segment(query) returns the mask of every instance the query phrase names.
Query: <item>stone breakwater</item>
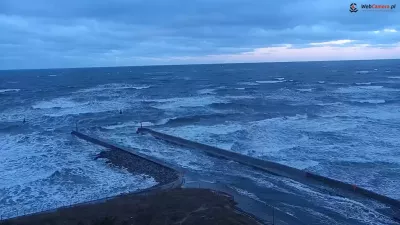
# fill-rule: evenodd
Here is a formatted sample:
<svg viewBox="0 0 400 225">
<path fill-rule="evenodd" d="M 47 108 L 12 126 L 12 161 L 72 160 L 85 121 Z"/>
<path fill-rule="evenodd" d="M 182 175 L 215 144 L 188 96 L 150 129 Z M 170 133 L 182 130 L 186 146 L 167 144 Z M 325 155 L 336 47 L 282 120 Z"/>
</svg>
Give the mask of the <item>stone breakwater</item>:
<svg viewBox="0 0 400 225">
<path fill-rule="evenodd" d="M 153 162 L 134 155 L 122 150 L 116 149 L 111 150 L 103 151 L 99 153 L 96 157 L 96 159 L 101 158 L 108 159 L 107 163 L 111 164 L 118 167 L 125 168 L 132 174 L 143 174 L 148 175 L 154 178 L 158 182 L 158 186 L 172 182 L 178 178 L 178 175 L 176 171 Z"/>
</svg>

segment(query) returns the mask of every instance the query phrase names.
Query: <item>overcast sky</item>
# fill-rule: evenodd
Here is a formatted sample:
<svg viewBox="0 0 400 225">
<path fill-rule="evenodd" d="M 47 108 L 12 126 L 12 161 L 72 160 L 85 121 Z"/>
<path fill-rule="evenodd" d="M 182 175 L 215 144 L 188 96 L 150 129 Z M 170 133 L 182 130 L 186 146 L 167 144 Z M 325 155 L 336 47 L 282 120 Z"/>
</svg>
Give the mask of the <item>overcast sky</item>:
<svg viewBox="0 0 400 225">
<path fill-rule="evenodd" d="M 361 3 L 381 4 L 383 0 L 369 1 L 357 1 L 359 12 L 349 13 L 350 1 L 324 0 L 191 0 L 72 0 L 65 1 L 46 0 L 0 0 L 0 69 L 42 68 L 171 64 L 243 62 L 334 60 L 400 58 L 400 3 L 396 0 L 387 0 L 385 4 L 399 3 L 395 9 L 382 12 L 361 10 Z"/>
</svg>

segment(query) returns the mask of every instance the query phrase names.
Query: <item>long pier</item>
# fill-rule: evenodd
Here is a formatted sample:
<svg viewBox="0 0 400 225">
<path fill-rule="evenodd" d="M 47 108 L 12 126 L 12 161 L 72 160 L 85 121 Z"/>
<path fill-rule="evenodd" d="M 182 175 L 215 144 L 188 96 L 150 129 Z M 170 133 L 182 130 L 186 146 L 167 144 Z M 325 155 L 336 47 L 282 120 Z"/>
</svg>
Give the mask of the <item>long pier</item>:
<svg viewBox="0 0 400 225">
<path fill-rule="evenodd" d="M 166 142 L 194 149 L 200 150 L 210 155 L 224 158 L 235 161 L 244 165 L 252 167 L 266 172 L 285 177 L 307 184 L 320 184 L 353 194 L 357 194 L 380 202 L 395 208 L 396 211 L 400 209 L 400 201 L 374 192 L 358 186 L 309 172 L 270 161 L 263 160 L 240 154 L 204 144 L 167 134 L 155 131 L 148 128 L 138 128 L 137 133 L 145 134 L 149 134 L 156 138 L 166 141 Z M 398 216 L 393 215 L 396 220 Z"/>
</svg>

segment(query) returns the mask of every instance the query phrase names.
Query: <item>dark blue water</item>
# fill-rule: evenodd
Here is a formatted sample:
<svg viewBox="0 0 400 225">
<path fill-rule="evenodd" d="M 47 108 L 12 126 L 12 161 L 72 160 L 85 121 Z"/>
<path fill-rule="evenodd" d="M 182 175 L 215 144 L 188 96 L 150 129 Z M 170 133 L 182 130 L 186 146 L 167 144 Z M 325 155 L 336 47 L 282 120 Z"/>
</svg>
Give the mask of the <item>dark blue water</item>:
<svg viewBox="0 0 400 225">
<path fill-rule="evenodd" d="M 355 184 L 400 200 L 400 74 L 400 60 L 373 61 L 245 64 L 67 69 L 43 70 L 0 71 L 0 200 L 0 211 L 9 212 L 23 206 L 33 211 L 55 201 L 62 204 L 73 196 L 75 202 L 116 194 L 136 189 L 139 184 L 153 185 L 151 179 L 126 181 L 129 176 L 126 172 L 108 168 L 104 162 L 93 162 L 92 157 L 99 149 L 74 139 L 69 133 L 77 124 L 84 131 L 138 149 L 143 153 L 158 157 L 214 182 L 221 181 L 240 193 L 262 202 L 269 202 L 284 211 L 313 224 L 392 224 L 391 220 L 380 213 L 385 206 L 365 201 L 355 202 L 349 199 L 328 195 L 292 181 L 263 174 L 229 163 L 160 142 L 145 136 L 137 136 L 135 132 L 140 123 L 158 130 L 256 157 L 267 159 Z M 93 193 L 93 187 L 99 187 L 103 190 Z"/>
</svg>

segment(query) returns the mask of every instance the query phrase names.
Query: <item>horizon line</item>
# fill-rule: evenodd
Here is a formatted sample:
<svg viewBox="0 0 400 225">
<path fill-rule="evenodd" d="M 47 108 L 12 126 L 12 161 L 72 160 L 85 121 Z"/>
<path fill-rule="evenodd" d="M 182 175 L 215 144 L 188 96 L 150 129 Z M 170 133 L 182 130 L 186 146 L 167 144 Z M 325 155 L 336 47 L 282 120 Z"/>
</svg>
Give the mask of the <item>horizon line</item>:
<svg viewBox="0 0 400 225">
<path fill-rule="evenodd" d="M 227 62 L 223 63 L 199 63 L 177 64 L 161 64 L 143 65 L 121 66 L 99 66 L 77 67 L 67 67 L 41 68 L 11 69 L 0 69 L 0 71 L 11 71 L 32 70 L 53 70 L 76 69 L 90 69 L 107 68 L 130 67 L 155 67 L 178 66 L 183 66 L 206 65 L 222 65 L 245 64 L 256 64 L 279 63 L 300 63 L 323 62 L 333 62 L 356 61 L 373 61 L 396 60 L 400 60 L 400 58 L 392 59 L 394 58 L 390 58 L 386 59 L 362 59 L 328 60 L 321 60 L 299 61 L 277 61 L 255 62 L 235 62 L 231 63 Z"/>
</svg>

